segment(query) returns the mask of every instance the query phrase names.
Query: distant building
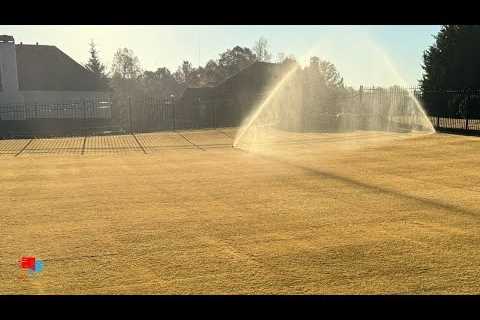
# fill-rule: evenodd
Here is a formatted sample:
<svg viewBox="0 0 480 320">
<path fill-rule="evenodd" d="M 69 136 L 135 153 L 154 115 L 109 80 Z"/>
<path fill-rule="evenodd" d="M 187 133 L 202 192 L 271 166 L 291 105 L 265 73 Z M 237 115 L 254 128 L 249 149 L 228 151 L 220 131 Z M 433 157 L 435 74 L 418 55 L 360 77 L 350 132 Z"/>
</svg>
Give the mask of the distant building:
<svg viewBox="0 0 480 320">
<path fill-rule="evenodd" d="M 285 72 L 289 67 L 288 65 L 263 62 L 255 62 L 242 70 L 213 87 L 187 88 L 178 102 L 176 114 L 177 128 L 190 127 L 191 122 L 200 127 L 208 126 L 212 123 L 222 126 L 238 125 L 265 96 L 270 90 L 272 85 L 277 83 Z"/>
<path fill-rule="evenodd" d="M 94 74 L 75 61 L 55 46 L 16 44 L 12 36 L 0 35 L 0 106 L 10 104 L 43 104 L 64 103 L 86 99 L 95 99 L 105 96 L 107 89 L 100 87 Z"/>
</svg>

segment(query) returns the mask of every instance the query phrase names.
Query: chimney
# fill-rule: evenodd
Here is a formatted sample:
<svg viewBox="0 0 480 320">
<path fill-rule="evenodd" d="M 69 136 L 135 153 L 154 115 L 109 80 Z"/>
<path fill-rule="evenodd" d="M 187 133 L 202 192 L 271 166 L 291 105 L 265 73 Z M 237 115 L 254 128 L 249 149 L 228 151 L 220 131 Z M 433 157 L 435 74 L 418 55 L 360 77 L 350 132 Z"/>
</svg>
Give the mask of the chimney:
<svg viewBox="0 0 480 320">
<path fill-rule="evenodd" d="M 17 65 L 16 56 L 16 52 L 14 39 L 12 36 L 4 35 L 0 35 L 0 91 L 6 94 L 17 94 L 19 89 L 18 82 Z"/>
</svg>

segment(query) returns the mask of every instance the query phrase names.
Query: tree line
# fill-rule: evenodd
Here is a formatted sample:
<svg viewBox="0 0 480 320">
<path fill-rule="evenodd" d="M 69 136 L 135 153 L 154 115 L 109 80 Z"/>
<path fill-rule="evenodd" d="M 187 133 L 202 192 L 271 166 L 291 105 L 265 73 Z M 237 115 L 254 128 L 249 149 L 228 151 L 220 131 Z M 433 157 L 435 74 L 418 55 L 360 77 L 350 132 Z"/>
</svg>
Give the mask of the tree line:
<svg viewBox="0 0 480 320">
<path fill-rule="evenodd" d="M 256 61 L 273 62 L 273 56 L 269 49 L 269 43 L 264 37 L 260 37 L 251 48 L 239 46 L 238 45 L 219 54 L 218 59 L 211 59 L 203 66 L 194 67 L 190 61 L 186 60 L 173 72 L 166 67 L 160 67 L 155 71 L 143 70 L 139 59 L 130 48 L 120 48 L 115 52 L 110 70 L 100 61 L 98 51 L 93 41 L 90 42 L 89 59 L 85 67 L 95 75 L 99 87 L 112 89 L 114 94 L 127 96 L 143 95 L 167 98 L 172 96 L 179 97 L 187 87 L 194 87 L 215 86 Z M 327 61 L 323 61 L 316 57 L 312 57 L 310 68 L 316 68 L 318 72 L 309 74 L 317 74 L 317 78 L 324 82 L 326 87 L 337 86 L 343 86 L 343 80 L 333 64 Z M 276 63 L 296 63 L 295 55 L 288 55 L 281 52 L 276 55 Z"/>
<path fill-rule="evenodd" d="M 165 67 L 160 67 L 155 71 L 143 70 L 139 59 L 130 48 L 120 48 L 115 52 L 110 70 L 100 61 L 98 51 L 94 42 L 90 41 L 89 60 L 84 66 L 95 75 L 99 88 L 109 88 L 115 91 L 126 90 L 130 94 L 137 92 L 155 96 L 166 97 L 173 95 L 178 96 L 187 87 L 193 87 L 214 86 L 256 61 L 270 62 L 273 58 L 269 50 L 268 41 L 262 37 L 255 42 L 252 48 L 236 46 L 220 54 L 218 59 L 210 59 L 204 66 L 194 67 L 190 61 L 186 60 L 173 72 Z M 292 56 L 287 57 L 282 53 L 277 56 L 283 60 L 292 59 Z"/>
<path fill-rule="evenodd" d="M 273 62 L 272 54 L 269 49 L 268 41 L 262 37 L 253 44 L 252 48 L 237 46 L 220 53 L 217 59 L 211 59 L 203 66 L 194 67 L 190 61 L 185 60 L 174 72 L 165 67 L 160 67 L 155 71 L 142 70 L 139 59 L 132 50 L 125 48 L 118 49 L 115 53 L 112 65 L 109 71 L 100 60 L 94 42 L 90 43 L 90 58 L 85 67 L 95 74 L 100 87 L 109 88 L 118 94 L 130 95 L 141 94 L 160 97 L 180 96 L 187 87 L 215 86 L 255 61 Z M 480 26 L 474 25 L 443 25 L 435 38 L 435 43 L 424 51 L 422 68 L 424 73 L 419 81 L 425 107 L 429 113 L 462 113 L 475 111 L 480 114 L 480 97 L 473 95 L 452 99 L 445 93 L 450 90 L 480 90 Z M 317 57 L 312 57 L 309 65 L 320 72 L 315 76 L 308 81 L 320 81 L 325 88 L 325 83 L 335 83 L 335 87 L 343 87 L 343 82 L 334 65 L 327 61 L 322 61 Z M 278 53 L 275 63 L 296 62 L 295 56 Z"/>
<path fill-rule="evenodd" d="M 425 108 L 430 114 L 480 117 L 480 97 L 479 93 L 480 85 L 480 25 L 443 25 L 435 38 L 434 44 L 424 51 L 422 68 L 424 72 L 420 84 Z"/>
</svg>

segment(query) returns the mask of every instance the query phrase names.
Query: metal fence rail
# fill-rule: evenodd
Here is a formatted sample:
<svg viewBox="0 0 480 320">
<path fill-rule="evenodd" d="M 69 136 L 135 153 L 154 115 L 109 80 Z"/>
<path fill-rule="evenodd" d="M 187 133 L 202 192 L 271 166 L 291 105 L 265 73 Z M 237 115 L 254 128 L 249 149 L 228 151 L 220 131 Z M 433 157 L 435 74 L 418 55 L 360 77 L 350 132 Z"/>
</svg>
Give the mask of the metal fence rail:
<svg viewBox="0 0 480 320">
<path fill-rule="evenodd" d="M 112 101 L 109 97 L 108 99 L 87 99 L 79 101 L 66 102 L 62 103 L 42 104 L 35 103 L 27 104 L 6 104 L 0 105 L 0 120 L 6 121 L 44 119 L 70 119 L 74 120 L 93 119 L 112 119 Z"/>
<path fill-rule="evenodd" d="M 99 131 L 99 128 L 112 126 L 112 112 L 113 106 L 111 97 L 106 98 L 86 99 L 57 103 L 29 103 L 4 104 L 0 105 L 0 138 L 35 137 L 84 135 Z"/>
<path fill-rule="evenodd" d="M 120 120 L 133 132 L 145 132 L 184 129 L 196 129 L 207 128 L 228 127 L 238 125 L 240 117 L 231 100 L 227 99 L 198 99 L 189 104 L 181 100 L 177 100 L 146 97 L 129 97 L 125 104 L 128 111 L 120 113 L 127 117 Z"/>
<path fill-rule="evenodd" d="M 474 119 L 453 117 L 429 116 L 429 118 L 434 127 L 438 131 L 451 132 L 467 134 L 480 134 L 480 119 Z"/>
<path fill-rule="evenodd" d="M 238 126 L 248 113 L 251 106 L 240 105 L 234 98 L 210 97 L 186 101 L 143 96 L 135 97 L 109 97 L 48 104 L 16 104 L 0 105 L 0 138 L 30 133 L 34 136 L 57 135 L 77 135 L 95 132 L 145 132 L 226 127 Z M 389 122 L 393 120 L 399 123 L 407 123 L 413 119 L 404 119 L 410 110 L 418 103 L 424 107 L 433 126 L 439 131 L 448 131 L 465 134 L 480 134 L 480 90 L 444 90 L 423 92 L 417 87 L 395 87 L 391 88 L 369 87 L 362 87 L 358 90 L 343 90 L 326 102 L 313 101 L 311 110 L 304 111 L 303 129 L 322 127 L 328 130 L 337 130 L 338 118 L 343 125 L 365 121 L 365 117 L 383 117 L 393 104 L 399 114 L 388 114 Z M 262 97 L 256 97 L 251 101 L 257 101 Z"/>
<path fill-rule="evenodd" d="M 442 132 L 451 132 L 463 134 L 480 134 L 480 89 L 452 90 L 437 90 L 423 91 L 418 87 L 397 87 L 389 89 L 370 87 L 365 87 L 360 90 L 364 97 L 369 97 L 381 103 L 388 103 L 394 100 L 405 105 L 414 98 L 422 107 L 428 115 L 430 121 L 436 130 Z"/>
<path fill-rule="evenodd" d="M 127 100 L 128 100 L 127 104 L 128 112 L 124 113 L 128 117 L 127 121 L 122 122 L 128 122 L 129 131 L 133 132 L 146 132 L 151 131 L 174 130 L 175 126 L 174 119 L 175 121 L 175 101 L 171 99 L 164 99 L 153 97 L 128 97 Z"/>
</svg>

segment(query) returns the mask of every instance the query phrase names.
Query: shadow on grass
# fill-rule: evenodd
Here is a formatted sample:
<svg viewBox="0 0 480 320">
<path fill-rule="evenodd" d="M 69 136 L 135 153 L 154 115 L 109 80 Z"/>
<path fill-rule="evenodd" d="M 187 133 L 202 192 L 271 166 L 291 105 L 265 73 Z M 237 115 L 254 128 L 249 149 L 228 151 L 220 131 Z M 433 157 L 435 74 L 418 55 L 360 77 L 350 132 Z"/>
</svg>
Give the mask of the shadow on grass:
<svg viewBox="0 0 480 320">
<path fill-rule="evenodd" d="M 370 191 L 380 194 L 390 195 L 412 201 L 415 201 L 439 210 L 446 210 L 459 213 L 465 215 L 476 218 L 480 218 L 480 213 L 476 210 L 471 210 L 446 203 L 420 197 L 376 185 L 369 184 L 352 178 L 313 168 L 298 164 L 282 159 L 271 156 L 256 154 L 244 150 L 243 151 L 261 158 L 265 160 L 274 162 L 299 169 L 310 175 L 325 178 L 333 179 Z"/>
</svg>

